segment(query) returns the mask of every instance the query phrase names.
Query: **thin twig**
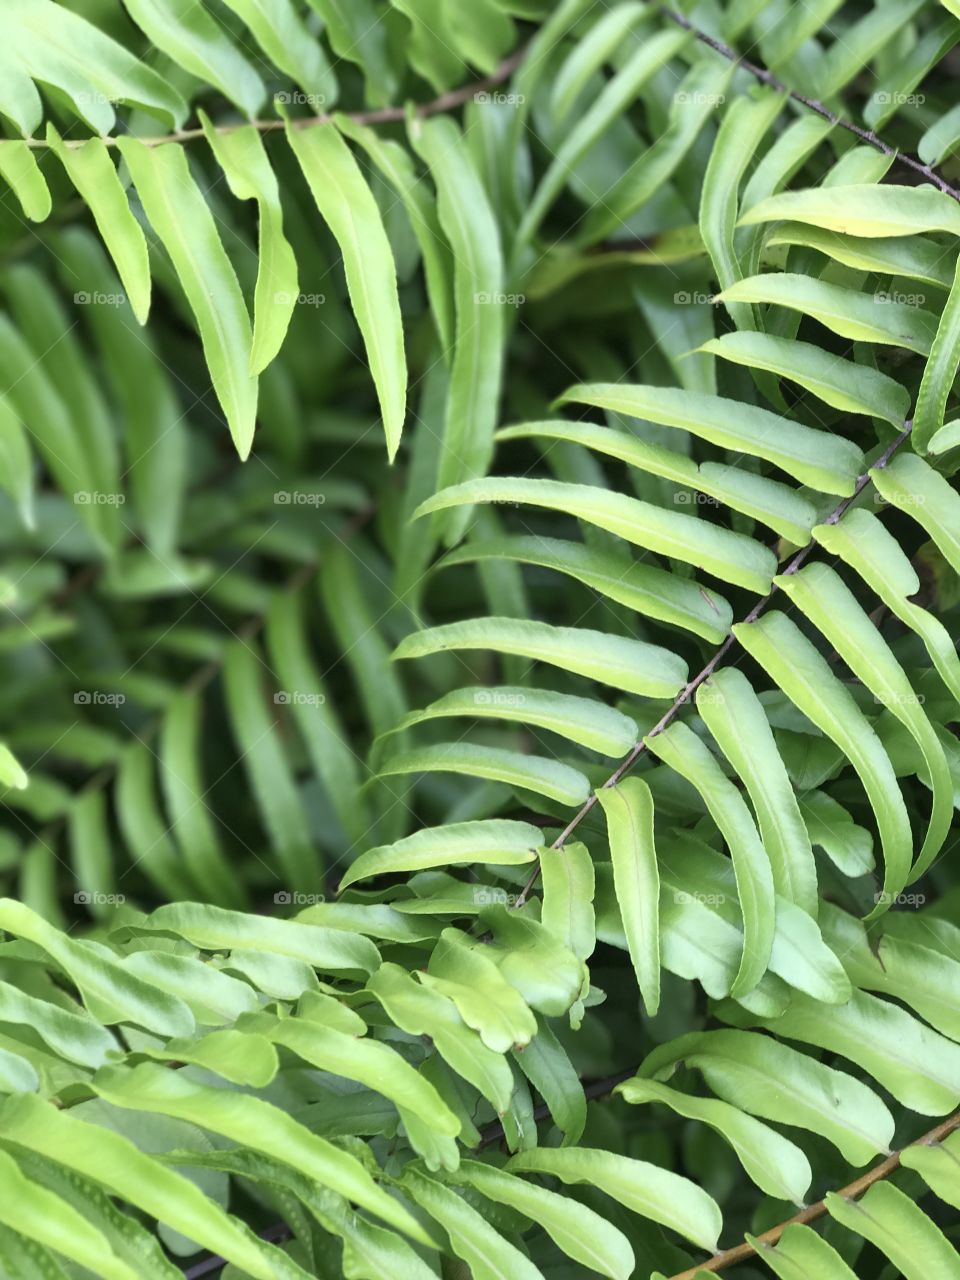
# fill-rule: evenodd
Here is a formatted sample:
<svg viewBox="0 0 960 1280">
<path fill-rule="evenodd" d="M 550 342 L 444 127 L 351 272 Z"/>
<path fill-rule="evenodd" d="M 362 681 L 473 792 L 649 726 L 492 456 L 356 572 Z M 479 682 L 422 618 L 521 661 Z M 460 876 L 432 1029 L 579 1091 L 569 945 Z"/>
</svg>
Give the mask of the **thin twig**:
<svg viewBox="0 0 960 1280">
<path fill-rule="evenodd" d="M 529 50 L 524 46 L 502 61 L 490 75 L 454 90 L 445 92 L 429 102 L 415 105 L 412 111 L 421 118 L 455 110 L 469 101 L 477 94 L 496 87 L 506 81 L 521 64 Z M 313 116 L 289 119 L 251 119 L 213 127 L 218 135 L 230 134 L 251 127 L 264 134 L 283 130 L 288 126 L 298 129 L 331 122 L 334 117 L 331 113 L 320 113 Z M 342 114 L 357 124 L 403 123 L 407 117 L 406 105 Z M 204 138 L 206 132 L 201 128 L 191 128 L 156 136 L 137 136 L 137 140 L 151 147 L 169 143 L 185 143 Z M 34 149 L 46 149 L 50 144 L 43 138 L 24 139 L 27 146 Z M 64 145 L 70 149 L 82 147 L 89 138 L 64 140 Z M 108 135 L 99 139 L 105 146 L 117 147 L 120 137 Z"/>
<path fill-rule="evenodd" d="M 661 15 L 681 28 L 726 59 L 740 66 L 758 80 L 793 100 L 832 124 L 849 132 L 865 143 L 919 174 L 938 187 L 940 191 L 960 203 L 960 192 L 951 186 L 930 166 L 908 153 L 891 146 L 871 130 L 863 128 L 833 112 L 823 103 L 787 86 L 767 69 L 750 61 L 726 44 L 698 28 L 683 15 L 665 6 L 659 6 Z"/>
<path fill-rule="evenodd" d="M 650 740 L 663 732 L 673 721 L 699 687 L 712 675 L 737 639 L 731 631 L 701 671 L 687 683 L 655 726 L 639 741 L 598 790 L 613 787 L 628 773 L 647 750 Z M 870 482 L 872 472 L 884 469 L 912 431 L 912 422 L 907 422 L 904 428 L 869 469 L 858 477 L 852 494 L 840 502 L 822 523 L 829 524 L 837 523 Z M 559 851 L 599 801 L 595 790 L 548 848 Z M 743 624 L 754 623 L 768 607 L 780 588 L 774 581 L 767 595 L 760 599 L 742 620 Z M 780 576 L 795 574 L 818 545 L 812 538 L 789 562 Z M 516 901 L 515 908 L 522 907 L 540 875 L 539 859 Z"/>
<path fill-rule="evenodd" d="M 960 1127 L 960 1110 L 900 1151 L 893 1153 L 877 1166 L 835 1193 L 846 1200 L 856 1200 L 874 1184 L 888 1177 L 900 1167 L 903 1151 L 918 1145 L 936 1145 Z M 669 1280 L 693 1280 L 703 1272 L 717 1272 L 756 1255 L 758 1251 L 752 1244 L 745 1243 L 719 1253 L 709 1260 L 672 1276 Z M 808 1224 L 827 1213 L 826 1199 L 822 1199 L 759 1235 L 758 1244 L 770 1246 L 775 1245 L 789 1226 L 796 1224 Z"/>
</svg>

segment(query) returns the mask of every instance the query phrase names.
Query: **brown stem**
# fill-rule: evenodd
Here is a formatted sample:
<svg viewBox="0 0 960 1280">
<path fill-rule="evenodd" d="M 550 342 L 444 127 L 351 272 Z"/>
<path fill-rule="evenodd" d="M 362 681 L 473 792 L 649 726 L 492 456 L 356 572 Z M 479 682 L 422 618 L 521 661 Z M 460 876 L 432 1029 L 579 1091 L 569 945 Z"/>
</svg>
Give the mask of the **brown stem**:
<svg viewBox="0 0 960 1280">
<path fill-rule="evenodd" d="M 768 70 L 746 59 L 729 46 L 693 25 L 685 16 L 665 6 L 660 6 L 659 11 L 663 17 L 677 25 L 723 57 L 737 64 L 758 80 L 815 113 L 832 124 L 853 134 L 864 143 L 871 146 L 922 176 L 955 201 L 960 202 L 960 193 L 952 187 L 931 167 L 910 154 L 891 146 L 872 131 L 861 127 L 835 113 L 819 101 L 790 88 Z"/>
<path fill-rule="evenodd" d="M 712 675 L 736 641 L 732 630 L 701 671 L 684 686 L 670 707 L 656 724 L 634 747 L 602 785 L 601 789 L 613 787 L 627 774 L 646 751 L 650 740 L 664 731 L 673 721 L 698 688 Z M 836 524 L 870 482 L 872 472 L 885 468 L 912 430 L 912 422 L 907 422 L 904 428 L 870 468 L 858 477 L 852 494 L 840 502 L 822 523 Z M 562 847 L 599 801 L 595 790 L 548 848 L 556 851 Z M 745 625 L 756 621 L 769 605 L 780 588 L 774 581 L 767 595 L 758 601 L 742 621 Z M 795 574 L 818 544 L 812 539 L 789 562 L 780 576 Z M 539 860 L 516 901 L 515 908 L 521 908 L 540 876 Z"/>
<path fill-rule="evenodd" d="M 757 1249 L 748 1242 L 719 1253 L 709 1260 L 672 1276 L 669 1280 L 693 1280 L 703 1272 L 716 1272 L 757 1255 Z M 891 1175 L 900 1167 L 904 1148 L 893 1153 L 876 1167 L 836 1192 L 842 1199 L 853 1200 L 859 1198 L 874 1184 Z M 826 1200 L 823 1199 L 805 1208 L 799 1213 L 757 1236 L 759 1244 L 775 1246 L 788 1226 L 795 1224 L 808 1224 L 827 1213 Z M 960 1127 L 960 1110 L 907 1146 L 936 1145 Z"/>
<path fill-rule="evenodd" d="M 429 102 L 417 105 L 413 108 L 416 115 L 426 117 L 455 110 L 464 105 L 477 94 L 501 84 L 508 79 L 524 60 L 528 50 L 525 46 L 503 60 L 490 75 L 454 90 L 445 92 Z M 374 110 L 343 114 L 357 124 L 402 123 L 407 117 L 407 106 L 389 106 Z M 286 129 L 287 121 L 280 119 L 252 119 L 214 127 L 217 134 L 230 134 L 251 126 L 262 134 Z M 202 128 L 179 130 L 165 135 L 138 137 L 140 141 L 151 148 L 166 143 L 184 143 L 201 139 L 206 135 Z M 330 122 L 334 117 L 329 113 L 320 113 L 314 116 L 291 119 L 289 124 L 291 128 L 299 129 Z M 25 139 L 27 147 L 43 149 L 49 146 L 46 139 Z M 84 145 L 88 138 L 65 140 L 64 145 L 69 148 L 78 148 Z M 108 148 L 117 146 L 119 139 L 114 136 L 104 136 L 100 139 Z"/>
</svg>

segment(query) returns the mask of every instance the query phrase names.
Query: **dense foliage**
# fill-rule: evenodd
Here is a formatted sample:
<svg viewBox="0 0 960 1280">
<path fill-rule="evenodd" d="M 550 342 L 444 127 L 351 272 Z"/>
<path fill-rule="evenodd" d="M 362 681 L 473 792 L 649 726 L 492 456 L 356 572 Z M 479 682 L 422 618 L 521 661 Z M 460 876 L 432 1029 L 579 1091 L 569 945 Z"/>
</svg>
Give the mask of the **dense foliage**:
<svg viewBox="0 0 960 1280">
<path fill-rule="evenodd" d="M 960 1261 L 960 878 L 954 873 L 960 688 L 960 400 L 960 108 L 955 103 L 960 7 L 954 0 L 698 0 L 677 10 L 620 0 L 7 0 L 0 66 L 0 666 L 0 878 L 0 1274 L 6 1278 L 504 1280 L 778 1275 L 786 1280 L 957 1280 Z"/>
</svg>

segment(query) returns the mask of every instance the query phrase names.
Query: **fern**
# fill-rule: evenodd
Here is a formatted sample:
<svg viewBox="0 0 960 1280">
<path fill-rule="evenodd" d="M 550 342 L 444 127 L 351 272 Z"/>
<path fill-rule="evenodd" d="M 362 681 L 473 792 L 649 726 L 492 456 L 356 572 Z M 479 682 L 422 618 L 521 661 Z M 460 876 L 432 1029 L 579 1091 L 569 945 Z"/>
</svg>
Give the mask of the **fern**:
<svg viewBox="0 0 960 1280">
<path fill-rule="evenodd" d="M 947 2 L 592 4 L 587 0 L 268 0 L 17 0 L 9 8 L 0 81 L 0 384 L 2 593 L 0 1075 L 0 1274 L 16 1277 L 538 1277 L 858 1276 L 950 1280 L 959 1272 L 960 1046 L 956 833 L 960 531 L 958 114 L 950 90 L 960 11 Z"/>
</svg>

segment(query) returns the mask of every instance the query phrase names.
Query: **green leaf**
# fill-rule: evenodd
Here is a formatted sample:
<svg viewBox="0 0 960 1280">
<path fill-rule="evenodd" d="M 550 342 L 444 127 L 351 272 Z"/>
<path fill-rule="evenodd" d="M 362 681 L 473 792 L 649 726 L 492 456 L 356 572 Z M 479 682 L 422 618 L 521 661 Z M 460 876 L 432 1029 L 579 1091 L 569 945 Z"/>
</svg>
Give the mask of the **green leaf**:
<svg viewBox="0 0 960 1280">
<path fill-rule="evenodd" d="M 567 1255 L 590 1270 L 615 1280 L 627 1280 L 633 1273 L 635 1262 L 633 1251 L 626 1236 L 591 1209 L 571 1198 L 560 1195 L 477 1161 L 461 1161 L 455 1180 L 467 1185 L 489 1199 L 509 1206 L 539 1225 Z"/>
<path fill-rule="evenodd" d="M 381 764 L 378 773 L 380 777 L 437 771 L 454 773 L 501 782 L 543 795 L 565 805 L 578 806 L 585 801 L 590 792 L 589 782 L 581 772 L 555 760 L 464 742 L 448 742 L 399 752 Z"/>
<path fill-rule="evenodd" d="M 451 119 L 411 120 L 408 129 L 413 146 L 428 166 L 437 190 L 437 214 L 453 255 L 456 331 L 446 410 L 446 419 L 438 467 L 438 484 L 448 485 L 486 474 L 492 454 L 502 375 L 503 351 L 506 331 L 504 268 L 498 227 L 484 187 L 465 149 L 460 132 Z M 457 542 L 466 521 L 457 517 L 441 522 L 449 543 Z"/>
<path fill-rule="evenodd" d="M 214 906 L 191 903 L 171 903 L 160 907 L 138 923 L 138 928 L 179 935 L 202 949 L 216 951 L 241 948 L 284 955 L 329 971 L 370 972 L 380 963 L 377 950 L 368 939 L 338 930 L 228 910 Z"/>
<path fill-rule="evenodd" d="M 901 427 L 909 411 L 910 399 L 908 391 L 892 378 L 870 367 L 843 359 L 812 344 L 762 333 L 736 332 L 708 341 L 699 349 L 749 367 L 765 370 L 791 379 L 833 407 L 848 412 L 873 415 Z"/>
<path fill-rule="evenodd" d="M 407 368 L 393 254 L 377 203 L 353 155 L 333 123 L 300 127 L 294 122 L 287 122 L 287 136 L 310 187 L 317 207 L 341 249 L 350 299 L 364 342 L 380 405 L 389 458 L 392 462 L 399 446 L 406 410 Z"/>
<path fill-rule="evenodd" d="M 902 347 L 926 356 L 930 352 L 936 333 L 938 318 L 931 312 L 879 293 L 873 295 L 798 274 L 783 272 L 770 272 L 737 281 L 717 296 L 716 301 L 731 302 L 739 301 L 777 305 L 809 315 L 840 336 L 854 340 Z"/>
<path fill-rule="evenodd" d="M 542 883 L 541 922 L 545 928 L 561 941 L 565 947 L 582 961 L 589 959 L 595 949 L 596 941 L 593 901 L 594 893 L 594 868 L 589 852 L 583 843 L 568 842 L 559 848 L 543 848 L 540 852 L 541 879 Z"/>
<path fill-rule="evenodd" d="M 661 1103 L 680 1115 L 710 1126 L 730 1144 L 751 1180 L 767 1195 L 802 1206 L 812 1178 L 811 1166 L 801 1149 L 775 1131 L 737 1108 L 723 1101 L 689 1096 L 651 1080 L 636 1077 L 617 1086 L 615 1092 L 621 1094 L 627 1102 L 637 1104 L 649 1102 Z"/>
<path fill-rule="evenodd" d="M 907 1147 L 902 1151 L 900 1162 L 902 1166 L 917 1172 L 940 1199 L 956 1208 L 960 1208 L 960 1162 L 957 1157 L 960 1140 L 954 1132 L 937 1144 L 929 1146 L 921 1142 Z"/>
<path fill-rule="evenodd" d="M 110 1023 L 129 1021 L 162 1035 L 190 1035 L 194 1029 L 194 1021 L 189 1009 L 180 999 L 167 994 L 129 972 L 108 948 L 96 942 L 72 939 L 49 924 L 27 906 L 10 899 L 0 899 L 0 928 L 41 948 L 64 970 L 75 984 L 92 1015 L 100 1021 Z"/>
<path fill-rule="evenodd" d="M 3 50 L 3 85 L 0 91 L 0 110 L 14 121 L 24 136 L 34 135 L 43 118 L 43 103 L 34 82 L 60 90 L 60 101 L 98 133 L 109 134 L 117 120 L 113 103 L 121 101 L 167 118 L 172 126 L 180 129 L 188 114 L 188 106 L 171 81 L 81 15 L 50 0 L 13 0 L 7 11 L 10 18 Z"/>
<path fill-rule="evenodd" d="M 197 323 L 213 385 L 241 459 L 247 459 L 252 445 L 257 408 L 257 381 L 249 373 L 252 337 L 249 318 L 236 274 L 225 251 L 207 201 L 191 175 L 184 147 L 177 144 L 150 146 L 126 136 L 117 142 L 151 225 L 167 250 Z"/>
<path fill-rule="evenodd" d="M 807 1225 L 793 1223 L 785 1229 L 775 1248 L 749 1234 L 745 1237 L 768 1267 L 782 1280 L 851 1280 L 856 1280 L 855 1275 L 832 1246 Z"/>
<path fill-rule="evenodd" d="M 743 918 L 743 951 L 739 969 L 731 991 L 734 996 L 749 993 L 757 984 L 769 966 L 775 926 L 774 882 L 770 863 L 749 810 L 736 787 L 727 779 L 710 751 L 685 724 L 674 722 L 663 732 L 645 739 L 650 750 L 695 787 L 702 797 L 728 845 L 734 869 Z"/>
<path fill-rule="evenodd" d="M 45 221 L 52 209 L 52 200 L 46 181 L 32 150 L 25 142 L 18 140 L 2 140 L 0 144 L 0 175 L 12 188 L 26 217 L 32 221 L 39 222 Z"/>
<path fill-rule="evenodd" d="M 249 1028 L 290 1050 L 319 1070 L 355 1080 L 387 1097 L 398 1106 L 413 1112 L 438 1133 L 456 1137 L 460 1130 L 460 1120 L 445 1104 L 434 1087 L 392 1048 L 371 1038 L 362 1038 L 331 1026 L 320 1026 L 303 1018 L 274 1018 L 269 1015 L 253 1015 L 241 1024 L 245 1029 Z"/>
<path fill-rule="evenodd" d="M 939 674 L 955 698 L 960 702 L 960 665 L 953 639 L 939 619 L 912 600 L 920 591 L 920 580 L 914 567 L 896 539 L 874 514 L 861 507 L 847 512 L 842 520 L 830 525 L 819 525 L 813 531 L 814 538 L 830 553 L 841 558 L 857 572 L 890 610 L 921 638 Z"/>
<path fill-rule="evenodd" d="M 734 236 L 737 219 L 739 185 L 747 168 L 784 105 L 784 96 L 764 87 L 736 99 L 724 115 L 704 175 L 700 201 L 699 225 L 702 238 L 709 253 L 721 288 L 726 289 L 742 276 L 742 269 L 735 250 Z M 753 329 L 755 325 L 749 308 L 727 306 L 738 329 Z"/>
<path fill-rule="evenodd" d="M 126 193 L 104 143 L 99 138 L 91 138 L 79 147 L 69 146 L 63 142 L 53 125 L 47 124 L 47 143 L 63 164 L 73 184 L 91 210 L 102 238 L 111 256 L 127 294 L 134 314 L 141 325 L 145 323 L 149 312 L 151 287 L 148 247 L 142 229 L 130 209 Z"/>
<path fill-rule="evenodd" d="M 538 536 L 512 536 L 499 538 L 472 540 L 448 552 L 440 567 L 505 559 L 548 568 L 567 575 L 638 613 L 692 632 L 718 645 L 725 638 L 732 620 L 732 607 L 715 592 L 677 574 L 632 560 L 628 555 L 617 550 L 588 546 L 582 543 Z"/>
<path fill-rule="evenodd" d="M 903 1191 L 888 1182 L 878 1182 L 869 1188 L 861 1200 L 853 1201 L 828 1191 L 825 1202 L 828 1214 L 842 1225 L 862 1236 L 888 1257 L 907 1280 L 948 1280 L 957 1274 L 960 1258 L 943 1233 Z"/>
<path fill-rule="evenodd" d="M 194 1183 L 138 1150 L 130 1140 L 100 1125 L 87 1123 L 37 1098 L 24 1094 L 8 1100 L 1 1110 L 5 1138 L 97 1182 L 110 1191 L 216 1253 L 229 1259 L 260 1280 L 276 1280 L 276 1273 L 261 1253 L 261 1244 L 243 1224 L 229 1217 L 217 1203 L 206 1196 Z"/>
<path fill-rule="evenodd" d="M 318 861 L 294 777 L 281 743 L 275 704 L 272 715 L 263 694 L 262 662 L 252 643 L 234 640 L 226 648 L 224 663 L 224 678 L 227 706 L 238 747 L 268 835 L 292 890 L 314 892 L 320 878 Z"/>
<path fill-rule="evenodd" d="M 443 350 L 448 353 L 454 347 L 454 254 L 442 231 L 438 210 L 423 184 L 410 155 L 400 144 L 382 139 L 372 127 L 361 125 L 347 115 L 338 114 L 334 118 L 337 128 L 349 139 L 359 145 L 396 192 L 404 206 L 422 255 L 431 313 Z M 373 38 L 380 29 L 376 19 L 371 18 L 367 26 L 350 41 L 350 47 L 342 50 L 340 56 L 357 60 L 357 50 L 363 48 L 365 37 Z M 346 0 L 320 0 L 321 5 L 330 8 L 330 23 L 334 13 L 345 21 L 356 21 L 352 16 L 357 7 L 357 0 L 350 0 L 351 9 L 341 15 L 336 6 L 346 7 Z M 328 33 L 333 43 L 334 26 L 329 26 Z"/>
<path fill-rule="evenodd" d="M 860 777 L 877 819 L 885 861 L 883 886 L 870 917 L 880 914 L 895 900 L 908 880 L 912 859 L 912 836 L 907 812 L 892 765 L 872 726 L 818 649 L 783 612 L 771 611 L 752 623 L 735 625 L 734 632 L 742 646 L 765 669 L 796 707 L 837 745 Z"/>
<path fill-rule="evenodd" d="M 530 1260 L 488 1223 L 481 1214 L 454 1191 L 409 1165 L 403 1172 L 402 1186 L 447 1232 L 453 1252 L 467 1264 L 473 1280 L 543 1280 L 542 1273 Z"/>
<path fill-rule="evenodd" d="M 428 969 L 419 973 L 420 981 L 426 986 L 451 999 L 466 1024 L 478 1033 L 486 1046 L 498 1054 L 529 1045 L 538 1032 L 536 1018 L 514 987 L 507 982 L 496 965 L 486 956 L 484 946 L 473 944 L 469 936 L 454 928 L 446 928 L 431 955 Z"/>
<path fill-rule="evenodd" d="M 772 573 L 773 554 L 749 537 L 693 517 L 593 485 L 577 485 L 553 480 L 494 477 L 469 481 L 440 491 L 419 506 L 417 515 L 452 507 L 473 505 L 478 502 L 499 503 L 522 503 L 564 512 L 648 550 L 692 564 L 726 581 L 765 595 Z"/>
<path fill-rule="evenodd" d="M 106 1236 L 73 1207 L 45 1188 L 25 1177 L 12 1157 L 5 1150 L 0 1152 L 0 1220 L 31 1238 L 58 1251 L 73 1261 L 94 1271 L 108 1280 L 135 1280 L 137 1273 L 114 1253 Z"/>
<path fill-rule="evenodd" d="M 478 618 L 464 622 L 449 624 L 414 633 L 403 640 L 393 654 L 396 659 L 420 657 L 451 650 L 470 649 L 487 649 L 506 654 L 514 654 L 561 668 L 625 691 L 653 697 L 672 698 L 686 682 L 686 668 L 681 659 L 658 646 L 581 628 L 552 626 L 544 623 L 508 618 Z"/>
<path fill-rule="evenodd" d="M 249 369 L 251 376 L 259 375 L 275 358 L 284 340 L 299 294 L 298 265 L 284 231 L 279 187 L 259 132 L 252 125 L 229 131 L 218 130 L 201 110 L 200 117 L 206 138 L 234 196 L 242 200 L 256 200 L 258 213 L 259 255 L 254 307 L 254 323 Z"/>
<path fill-rule="evenodd" d="M 795 995 L 787 1012 L 770 1025 L 781 1035 L 825 1048 L 844 1057 L 866 1071 L 905 1106 L 923 1115 L 943 1115 L 955 1109 L 960 1098 L 960 1047 L 918 1021 L 900 1007 L 857 990 L 847 1004 L 828 1008 L 804 995 Z"/>
<path fill-rule="evenodd" d="M 462 864 L 485 863 L 496 865 L 518 865 L 533 861 L 536 849 L 542 844 L 542 835 L 538 828 L 526 823 L 495 819 L 486 821 L 476 821 L 424 829 L 393 844 L 368 850 L 355 859 L 341 879 L 341 890 L 358 881 L 372 876 Z"/>
<path fill-rule="evenodd" d="M 853 443 L 792 421 L 786 427 L 784 418 L 766 409 L 706 393 L 660 387 L 623 384 L 588 384 L 574 387 L 563 395 L 562 401 L 591 405 L 602 409 L 689 431 L 705 441 L 769 461 L 802 483 L 825 493 L 852 496 L 857 478 L 866 467 L 862 452 Z"/>
<path fill-rule="evenodd" d="M 776 892 L 816 918 L 818 902 L 816 869 L 810 839 L 763 706 L 746 677 L 733 667 L 716 671 L 696 692 L 696 706 L 704 722 L 745 786 L 755 811 L 763 845 L 770 860 Z"/>
<path fill-rule="evenodd" d="M 586 1183 L 602 1191 L 638 1214 L 669 1227 L 704 1249 L 714 1252 L 722 1223 L 719 1207 L 707 1193 L 685 1178 L 647 1162 L 595 1149 L 553 1149 L 541 1148 L 514 1155 L 506 1167 L 509 1172 L 541 1173 L 554 1176 L 567 1183 Z"/>
<path fill-rule="evenodd" d="M 894 1119 L 881 1099 L 857 1079 L 791 1047 L 776 1038 L 749 1031 L 728 1029 L 686 1034 L 653 1050 L 640 1067 L 641 1076 L 667 1079 L 681 1062 L 700 1070 L 711 1089 L 727 1102 L 761 1118 L 800 1127 L 828 1138 L 848 1162 L 860 1166 L 889 1151 L 894 1134 Z M 826 1010 L 828 1019 L 837 1011 Z M 789 1097 L 790 1107 L 783 1103 Z"/>
<path fill-rule="evenodd" d="M 430 1036 L 438 1052 L 456 1073 L 472 1084 L 502 1114 L 508 1110 L 513 1089 L 513 1076 L 507 1059 L 484 1044 L 477 1033 L 465 1024 L 452 1000 L 439 992 L 417 982 L 396 964 L 386 963 L 370 977 L 367 988 L 376 998 L 396 1025 L 412 1036 Z"/>
<path fill-rule="evenodd" d="M 322 46 L 305 24 L 292 0 L 224 0 L 228 7 L 237 13 L 273 64 L 294 79 L 314 101 L 311 105 L 330 107 L 336 98 L 337 83 Z"/>
<path fill-rule="evenodd" d="M 707 461 L 698 465 L 681 453 L 637 438 L 624 432 L 592 424 L 557 421 L 526 424 L 497 432 L 500 439 L 512 439 L 530 436 L 569 441 L 619 459 L 644 471 L 715 498 L 719 502 L 762 521 L 782 535 L 801 544 L 806 542 L 815 517 L 815 508 L 790 487 L 779 481 L 737 468 Z M 674 503 L 690 503 L 690 493 L 674 494 Z"/>
<path fill-rule="evenodd" d="M 929 773 L 933 794 L 933 804 L 927 832 L 910 878 L 918 879 L 931 864 L 944 845 L 953 818 L 953 783 L 944 750 L 916 692 L 876 626 L 837 573 L 827 565 L 816 563 L 802 568 L 798 573 L 777 578 L 777 584 L 827 638 L 851 670 L 873 694 L 877 702 L 903 723 L 919 748 Z"/>
<path fill-rule="evenodd" d="M 626 754 L 637 741 L 637 726 L 627 716 L 595 700 L 525 687 L 474 687 L 452 691 L 423 710 L 410 713 L 390 733 L 401 732 L 417 724 L 437 718 L 453 717 L 503 719 L 542 728 L 594 751 L 617 758 Z"/>
<path fill-rule="evenodd" d="M 958 266 L 953 284 L 942 314 L 929 357 L 924 369 L 913 419 L 912 439 L 914 448 L 920 452 L 926 451 L 934 435 L 943 424 L 945 407 L 956 378 L 957 371 L 960 366 L 960 264 Z"/>
<path fill-rule="evenodd" d="M 960 573 L 960 496 L 945 478 L 915 454 L 905 454 L 895 457 L 885 468 L 871 470 L 871 477 L 882 498 L 910 516 L 926 530 L 955 572 Z"/>
<path fill-rule="evenodd" d="M 615 890 L 629 951 L 647 1014 L 652 1017 L 657 1013 L 660 1001 L 660 944 L 659 903 L 660 883 L 654 836 L 654 816 L 653 799 L 648 785 L 639 778 L 625 778 L 614 786 L 599 788 L 596 793 L 598 801 L 606 816 Z"/>
<path fill-rule="evenodd" d="M 560 125 L 569 114 L 591 77 L 606 64 L 628 39 L 631 33 L 648 16 L 643 4 L 631 0 L 627 3 L 621 3 L 604 13 L 573 47 L 559 68 L 553 81 L 550 97 L 550 110 L 555 124 Z"/>
<path fill-rule="evenodd" d="M 219 22 L 205 9 L 189 0 L 124 0 L 130 15 L 155 46 L 169 56 L 173 62 L 204 82 L 215 86 L 248 116 L 255 116 L 264 103 L 265 88 L 255 69 L 239 51 Z"/>
<path fill-rule="evenodd" d="M 919 280 L 944 289 L 950 289 L 953 274 L 944 260 L 940 246 L 920 236 L 909 238 L 899 236 L 880 238 L 859 237 L 797 223 L 780 223 L 768 234 L 766 242 L 768 246 L 801 245 L 815 249 L 832 259 L 858 270 Z"/>
<path fill-rule="evenodd" d="M 312 1133 L 279 1108 L 253 1096 L 201 1085 L 186 1078 L 183 1072 L 170 1071 L 149 1062 L 133 1068 L 105 1068 L 91 1082 L 98 1095 L 114 1105 L 174 1117 L 208 1129 L 239 1144 L 249 1146 L 297 1168 L 421 1242 L 428 1243 L 428 1237 L 405 1208 L 378 1186 L 359 1160 Z"/>
<path fill-rule="evenodd" d="M 541 1096 L 549 1109 L 550 1116 L 563 1135 L 563 1145 L 573 1144 L 579 1141 L 587 1120 L 587 1105 L 584 1090 L 576 1071 L 546 1018 L 538 1018 L 538 1033 L 523 1050 L 514 1052 L 514 1059 Z"/>
<path fill-rule="evenodd" d="M 779 220 L 787 220 L 804 223 L 850 236 L 879 237 L 908 235 L 938 230 L 960 235 L 960 210 L 948 196 L 928 185 L 914 187 L 868 184 L 857 184 L 778 193 L 760 202 L 741 217 L 740 226 Z"/>
<path fill-rule="evenodd" d="M 560 141 L 549 166 L 525 212 L 516 235 L 514 250 L 517 255 L 530 242 L 555 199 L 559 195 L 578 162 L 636 98 L 645 84 L 678 53 L 689 38 L 686 32 L 666 30 L 654 33 L 635 49 L 618 72 L 604 87 L 583 115 Z"/>
</svg>

